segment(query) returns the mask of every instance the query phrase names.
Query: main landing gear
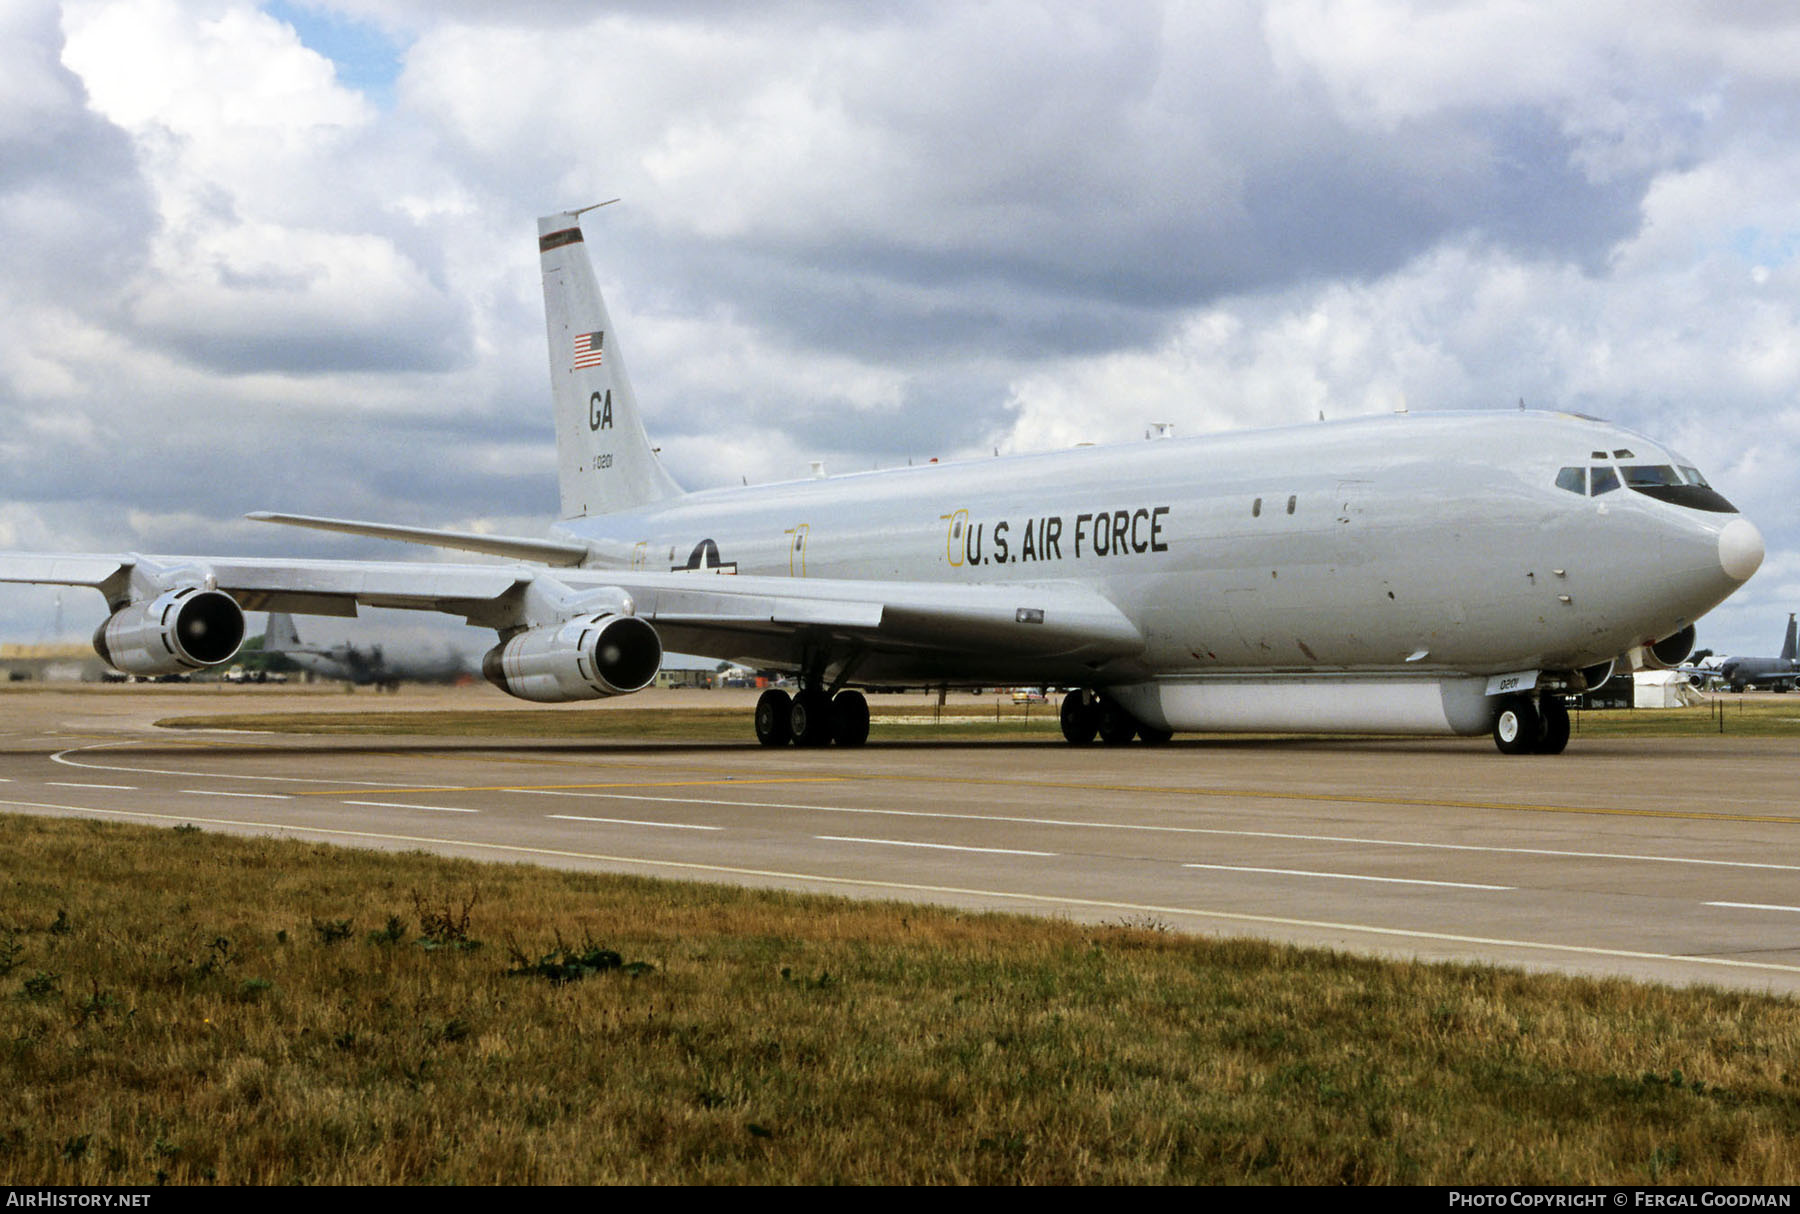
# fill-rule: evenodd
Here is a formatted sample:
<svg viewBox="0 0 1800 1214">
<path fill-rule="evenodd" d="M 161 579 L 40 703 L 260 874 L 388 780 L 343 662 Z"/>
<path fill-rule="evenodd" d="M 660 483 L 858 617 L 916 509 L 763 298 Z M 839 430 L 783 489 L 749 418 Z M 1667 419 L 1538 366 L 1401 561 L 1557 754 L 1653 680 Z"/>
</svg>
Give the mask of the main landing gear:
<svg viewBox="0 0 1800 1214">
<path fill-rule="evenodd" d="M 1061 712 L 1061 725 L 1064 738 L 1073 745 L 1091 744 L 1097 736 L 1105 745 L 1127 745 L 1136 737 L 1148 744 L 1160 744 L 1170 740 L 1173 731 L 1155 728 L 1140 722 L 1115 701 L 1090 689 L 1072 690 L 1065 696 Z"/>
<path fill-rule="evenodd" d="M 755 729 L 758 740 L 765 746 L 781 746 L 790 742 L 803 747 L 817 747 L 835 743 L 845 746 L 859 746 L 867 742 L 870 726 L 870 714 L 866 698 L 860 692 L 847 690 L 830 697 L 823 689 L 811 688 L 792 696 L 780 689 L 768 689 L 758 700 L 755 713 Z"/>
<path fill-rule="evenodd" d="M 1569 740 L 1571 725 L 1568 709 L 1560 696 L 1551 695 L 1537 701 L 1524 697 L 1510 698 L 1502 702 L 1492 730 L 1497 748 L 1505 755 L 1536 754 L 1551 755 L 1563 753 Z"/>
</svg>

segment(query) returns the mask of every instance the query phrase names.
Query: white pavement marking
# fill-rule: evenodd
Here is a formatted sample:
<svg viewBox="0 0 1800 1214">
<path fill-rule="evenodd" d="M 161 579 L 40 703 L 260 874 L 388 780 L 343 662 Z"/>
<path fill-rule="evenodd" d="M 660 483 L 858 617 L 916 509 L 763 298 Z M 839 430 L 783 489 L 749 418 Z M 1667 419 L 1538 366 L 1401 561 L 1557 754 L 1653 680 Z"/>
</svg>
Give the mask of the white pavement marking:
<svg viewBox="0 0 1800 1214">
<path fill-rule="evenodd" d="M 136 787 L 109 784 L 69 782 L 45 781 L 47 786 L 109 790 L 136 791 Z"/>
<path fill-rule="evenodd" d="M 480 813 L 476 809 L 460 807 L 451 807 L 402 803 L 345 800 L 341 804 L 359 806 L 390 808 L 471 814 Z"/>
<path fill-rule="evenodd" d="M 181 789 L 181 793 L 190 795 L 258 799 L 273 799 L 288 800 L 293 798 L 285 794 L 264 794 L 192 789 Z"/>
<path fill-rule="evenodd" d="M 814 836 L 817 840 L 954 851 L 979 853 L 1044 857 L 1055 857 L 1057 853 L 1011 849 L 963 846 L 946 844 L 859 837 L 829 836 Z"/>
<path fill-rule="evenodd" d="M 1800 906 L 1791 906 L 1772 904 L 1757 904 L 1719 901 L 1704 903 L 1708 906 L 1726 908 L 1777 911 L 1795 913 L 1800 913 Z"/>
<path fill-rule="evenodd" d="M 710 831 L 720 831 L 726 829 L 720 826 L 619 819 L 573 815 L 546 815 L 550 819 L 596 823 L 689 830 Z"/>
<path fill-rule="evenodd" d="M 1314 871 L 1192 863 L 1184 863 L 1183 868 L 1303 877 L 1429 886 L 1489 891 L 1506 891 L 1515 888 L 1507 886 L 1413 879 Z"/>
</svg>

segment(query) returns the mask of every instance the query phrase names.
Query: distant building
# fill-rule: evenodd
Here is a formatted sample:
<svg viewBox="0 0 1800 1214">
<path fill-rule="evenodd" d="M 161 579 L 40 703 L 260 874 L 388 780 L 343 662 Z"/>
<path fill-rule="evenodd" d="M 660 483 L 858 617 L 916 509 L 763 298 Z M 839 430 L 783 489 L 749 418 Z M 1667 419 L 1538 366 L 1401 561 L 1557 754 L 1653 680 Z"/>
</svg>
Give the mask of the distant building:
<svg viewBox="0 0 1800 1214">
<path fill-rule="evenodd" d="M 701 658 L 678 654 L 666 653 L 661 668 L 656 676 L 654 686 L 661 688 L 699 688 L 710 689 L 720 685 L 719 668 L 722 664 L 716 659 Z"/>
<path fill-rule="evenodd" d="M 0 644 L 0 677 L 11 682 L 99 682 L 108 668 L 91 646 L 79 643 L 55 644 Z"/>
</svg>

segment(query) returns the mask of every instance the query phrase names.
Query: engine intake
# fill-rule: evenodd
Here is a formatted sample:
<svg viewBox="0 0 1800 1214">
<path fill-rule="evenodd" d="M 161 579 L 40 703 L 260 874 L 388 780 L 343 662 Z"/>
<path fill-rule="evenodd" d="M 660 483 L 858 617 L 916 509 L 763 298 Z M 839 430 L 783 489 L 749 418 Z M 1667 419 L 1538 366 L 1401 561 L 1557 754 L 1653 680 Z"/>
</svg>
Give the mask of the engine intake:
<svg viewBox="0 0 1800 1214">
<path fill-rule="evenodd" d="M 659 670 L 663 651 L 659 636 L 651 625 L 638 617 L 603 613 L 574 617 L 559 624 L 522 632 L 493 647 L 482 659 L 483 677 L 510 695 L 533 702 L 560 703 L 630 694 L 650 685 Z"/>
<path fill-rule="evenodd" d="M 1638 669 L 1661 670 L 1679 666 L 1693 650 L 1696 634 L 1695 626 L 1691 624 L 1653 644 L 1646 645 L 1634 655 L 1638 657 Z"/>
<path fill-rule="evenodd" d="M 167 591 L 156 598 L 127 605 L 106 620 L 94 633 L 93 646 L 106 663 L 127 674 L 151 676 L 189 672 L 223 664 L 235 656 L 244 638 L 245 622 L 242 610 L 231 596 L 221 591 L 189 586 Z"/>
</svg>

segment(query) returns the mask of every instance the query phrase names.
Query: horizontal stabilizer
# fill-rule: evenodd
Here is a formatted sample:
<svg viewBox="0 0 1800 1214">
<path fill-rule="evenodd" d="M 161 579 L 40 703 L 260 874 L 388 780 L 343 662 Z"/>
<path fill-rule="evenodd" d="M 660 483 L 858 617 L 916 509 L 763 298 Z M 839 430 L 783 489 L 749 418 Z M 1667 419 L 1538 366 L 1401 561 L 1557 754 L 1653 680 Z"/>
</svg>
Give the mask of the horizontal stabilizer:
<svg viewBox="0 0 1800 1214">
<path fill-rule="evenodd" d="M 246 514 L 248 519 L 474 552 L 561 567 L 579 566 L 589 553 L 585 545 L 565 541 L 499 536 L 309 516 L 260 511 Z"/>
</svg>

